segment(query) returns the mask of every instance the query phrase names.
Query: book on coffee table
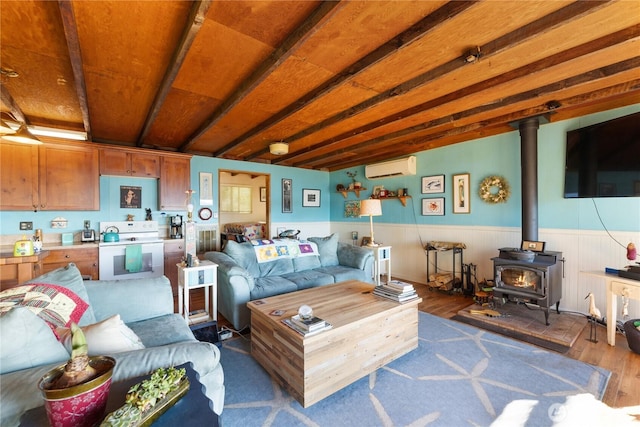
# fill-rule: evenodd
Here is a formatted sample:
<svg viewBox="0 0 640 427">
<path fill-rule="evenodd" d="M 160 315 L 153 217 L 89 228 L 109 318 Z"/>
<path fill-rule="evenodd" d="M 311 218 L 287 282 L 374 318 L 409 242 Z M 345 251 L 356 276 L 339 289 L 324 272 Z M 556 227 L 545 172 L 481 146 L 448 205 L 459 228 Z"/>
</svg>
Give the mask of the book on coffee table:
<svg viewBox="0 0 640 427">
<path fill-rule="evenodd" d="M 312 332 L 324 328 L 326 324 L 325 320 L 318 317 L 314 316 L 308 319 L 304 319 L 299 316 L 301 315 L 295 315 L 291 317 L 291 321 L 305 331 Z"/>
<path fill-rule="evenodd" d="M 282 319 L 281 322 L 293 330 L 305 337 L 311 336 L 322 332 L 328 330 L 332 328 L 331 324 L 325 321 L 324 327 L 311 331 L 307 331 L 302 329 L 289 318 L 286 319 Z"/>
</svg>

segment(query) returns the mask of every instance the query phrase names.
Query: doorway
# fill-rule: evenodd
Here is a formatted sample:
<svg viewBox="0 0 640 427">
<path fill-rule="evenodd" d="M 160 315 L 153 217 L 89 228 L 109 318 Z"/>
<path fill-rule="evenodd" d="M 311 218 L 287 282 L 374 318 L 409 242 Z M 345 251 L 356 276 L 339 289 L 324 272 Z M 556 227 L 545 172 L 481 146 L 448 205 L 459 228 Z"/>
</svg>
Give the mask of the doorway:
<svg viewBox="0 0 640 427">
<path fill-rule="evenodd" d="M 220 231 L 221 251 L 228 240 L 234 240 L 240 242 L 255 238 L 270 238 L 270 187 L 270 174 L 222 169 L 218 171 L 219 195 L 218 204 Z"/>
</svg>

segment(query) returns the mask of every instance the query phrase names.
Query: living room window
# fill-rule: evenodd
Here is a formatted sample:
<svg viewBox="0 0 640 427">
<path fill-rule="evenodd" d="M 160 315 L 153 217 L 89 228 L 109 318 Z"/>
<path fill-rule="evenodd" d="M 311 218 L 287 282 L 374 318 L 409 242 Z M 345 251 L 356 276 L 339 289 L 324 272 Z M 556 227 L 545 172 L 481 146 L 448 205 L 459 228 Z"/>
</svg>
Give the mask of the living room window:
<svg viewBox="0 0 640 427">
<path fill-rule="evenodd" d="M 222 212 L 248 213 L 252 213 L 252 188 L 244 186 L 223 185 L 219 188 L 221 192 L 220 197 L 220 208 Z"/>
</svg>

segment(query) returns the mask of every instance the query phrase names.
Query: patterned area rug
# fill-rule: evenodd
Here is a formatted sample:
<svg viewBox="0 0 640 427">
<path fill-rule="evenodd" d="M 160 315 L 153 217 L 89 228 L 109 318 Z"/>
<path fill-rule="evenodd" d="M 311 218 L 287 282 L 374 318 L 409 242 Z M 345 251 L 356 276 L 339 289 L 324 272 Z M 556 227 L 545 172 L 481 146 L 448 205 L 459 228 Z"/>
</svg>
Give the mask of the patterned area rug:
<svg viewBox="0 0 640 427">
<path fill-rule="evenodd" d="M 419 348 L 306 409 L 281 388 L 250 356 L 250 342 L 241 338 L 223 342 L 221 360 L 225 373 L 225 405 L 221 420 L 225 427 L 248 426 L 490 426 L 511 402 L 520 399 L 532 402 L 526 426 L 546 426 L 554 424 L 569 396 L 591 393 L 597 400 L 602 398 L 611 374 L 608 370 L 586 364 L 543 349 L 464 324 L 420 312 L 419 323 Z"/>
</svg>

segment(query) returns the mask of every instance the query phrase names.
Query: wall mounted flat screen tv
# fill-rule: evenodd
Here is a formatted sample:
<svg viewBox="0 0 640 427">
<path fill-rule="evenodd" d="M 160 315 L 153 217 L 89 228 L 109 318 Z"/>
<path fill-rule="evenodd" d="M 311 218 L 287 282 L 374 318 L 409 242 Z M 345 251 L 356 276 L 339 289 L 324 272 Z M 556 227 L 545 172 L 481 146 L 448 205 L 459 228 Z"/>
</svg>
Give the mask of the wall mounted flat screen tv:
<svg viewBox="0 0 640 427">
<path fill-rule="evenodd" d="M 640 197 L 640 112 L 601 123 L 573 130 L 567 132 L 564 198 L 625 197 Z"/>
</svg>

